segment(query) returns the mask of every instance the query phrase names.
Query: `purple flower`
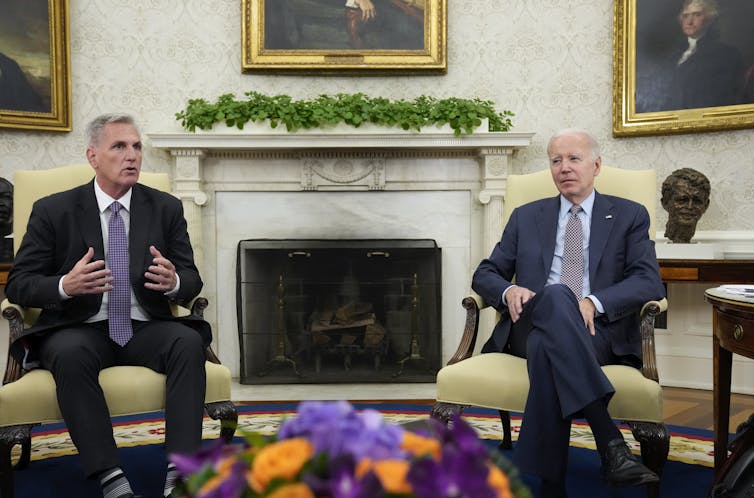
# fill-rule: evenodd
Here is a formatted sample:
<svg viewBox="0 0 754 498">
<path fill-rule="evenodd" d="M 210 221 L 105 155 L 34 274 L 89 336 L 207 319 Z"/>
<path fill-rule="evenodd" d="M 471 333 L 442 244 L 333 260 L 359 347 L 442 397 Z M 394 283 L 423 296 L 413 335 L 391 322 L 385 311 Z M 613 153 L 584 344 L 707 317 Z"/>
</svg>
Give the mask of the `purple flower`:
<svg viewBox="0 0 754 498">
<path fill-rule="evenodd" d="M 443 449 L 441 461 L 437 462 L 429 458 L 425 458 L 413 463 L 409 471 L 407 478 L 418 498 L 495 498 L 495 493 L 487 483 L 488 471 L 485 461 L 473 458 L 456 448 Z"/>
<path fill-rule="evenodd" d="M 450 426 L 443 439 L 445 447 L 447 445 L 456 446 L 461 451 L 466 454 L 467 458 L 486 459 L 488 455 L 486 448 L 477 435 L 475 431 L 467 422 L 458 415 L 452 419 Z"/>
<path fill-rule="evenodd" d="M 317 496 L 326 496 L 334 498 L 384 498 L 384 491 L 380 482 L 373 472 L 369 472 L 359 480 L 355 475 L 355 459 L 350 455 L 343 455 L 331 461 L 328 466 L 329 471 L 326 477 L 317 476 L 310 474 L 304 476 L 304 480 Z"/>
<path fill-rule="evenodd" d="M 190 454 L 183 454 L 173 453 L 169 455 L 170 461 L 175 464 L 178 471 L 181 475 L 186 476 L 199 471 L 208 466 L 215 466 L 216 463 L 230 455 L 240 452 L 242 448 L 237 445 L 225 445 L 223 439 L 218 439 L 212 443 L 203 447 L 194 453 Z"/>
<path fill-rule="evenodd" d="M 244 461 L 239 460 L 233 463 L 229 471 L 226 475 L 216 477 L 216 481 L 211 480 L 201 488 L 205 491 L 198 493 L 196 498 L 235 498 L 241 496 L 247 484 L 245 475 L 248 467 Z"/>
<path fill-rule="evenodd" d="M 299 404 L 299 415 L 284 421 L 278 433 L 279 440 L 297 437 L 304 437 L 310 440 L 318 453 L 323 452 L 334 458 L 344 454 L 353 455 L 357 460 L 367 456 L 374 459 L 395 458 L 402 458 L 405 454 L 399 449 L 403 431 L 400 427 L 386 423 L 379 412 L 372 410 L 365 410 L 360 414 L 347 402 L 319 402 L 307 401 Z"/>
<path fill-rule="evenodd" d="M 450 429 L 443 426 L 434 426 L 432 431 L 440 431 L 437 435 L 442 442 L 441 460 L 437 462 L 429 458 L 425 458 L 413 463 L 409 471 L 407 478 L 416 494 L 420 498 L 494 498 L 495 494 L 487 483 L 489 470 L 486 465 L 487 457 L 487 450 L 478 438 L 473 428 L 460 417 L 455 417 L 452 421 Z"/>
</svg>

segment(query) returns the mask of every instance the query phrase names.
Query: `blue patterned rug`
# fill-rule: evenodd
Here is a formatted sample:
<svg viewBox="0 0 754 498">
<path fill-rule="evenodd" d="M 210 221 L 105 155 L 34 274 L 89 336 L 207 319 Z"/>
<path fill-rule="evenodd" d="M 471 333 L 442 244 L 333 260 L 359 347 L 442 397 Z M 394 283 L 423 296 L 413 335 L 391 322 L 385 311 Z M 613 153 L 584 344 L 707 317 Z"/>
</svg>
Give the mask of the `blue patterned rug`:
<svg viewBox="0 0 754 498">
<path fill-rule="evenodd" d="M 15 472 L 16 498 L 98 498 L 102 495 L 97 484 L 84 479 L 78 456 L 63 424 L 48 424 L 36 429 L 32 442 L 32 461 L 27 469 Z M 164 440 L 164 425 L 161 413 L 116 418 L 116 438 L 123 461 L 123 467 L 135 490 L 145 498 L 158 498 L 164 478 L 166 456 L 162 444 Z M 665 498 L 684 497 L 705 497 L 712 480 L 712 433 L 705 431 L 671 426 L 671 446 L 669 460 L 662 477 L 661 496 Z M 571 498 L 592 497 L 628 498 L 646 496 L 642 488 L 611 489 L 603 487 L 599 479 L 600 463 L 589 428 L 583 423 L 573 423 L 567 485 Z M 238 405 L 240 429 L 273 435 L 283 419 L 295 413 L 297 404 L 285 403 Z M 379 410 L 388 421 L 404 424 L 428 417 L 430 405 L 406 403 L 354 403 L 357 409 L 371 408 Z M 495 446 L 501 438 L 499 421 L 496 410 L 468 409 L 464 417 L 478 430 L 479 436 Z M 215 439 L 219 433 L 219 423 L 206 418 L 204 428 L 204 437 L 208 440 Z M 630 446 L 638 452 L 638 447 L 627 428 L 622 429 Z M 515 442 L 520 419 L 514 416 L 512 423 Z M 512 452 L 503 452 L 510 458 Z"/>
</svg>

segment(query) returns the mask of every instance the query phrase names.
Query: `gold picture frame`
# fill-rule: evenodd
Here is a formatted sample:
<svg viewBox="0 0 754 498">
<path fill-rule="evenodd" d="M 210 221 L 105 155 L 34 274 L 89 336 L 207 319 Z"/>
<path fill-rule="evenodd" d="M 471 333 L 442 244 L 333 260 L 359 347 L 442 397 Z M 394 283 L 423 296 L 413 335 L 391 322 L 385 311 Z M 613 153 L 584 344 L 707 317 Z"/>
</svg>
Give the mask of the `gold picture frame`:
<svg viewBox="0 0 754 498">
<path fill-rule="evenodd" d="M 67 0 L 4 0 L 3 18 L 0 22 L 0 67 L 4 76 L 0 77 L 0 91 L 5 97 L 0 96 L 0 127 L 55 131 L 71 131 L 71 88 L 69 38 L 69 13 Z"/>
<path fill-rule="evenodd" d="M 690 58 L 683 54 L 689 46 L 687 40 L 690 35 L 684 33 L 680 24 L 683 0 L 660 2 L 656 0 L 615 0 L 614 5 L 613 136 L 657 135 L 739 129 L 754 127 L 754 33 L 751 29 L 751 21 L 754 17 L 754 3 L 749 0 L 730 0 L 720 3 L 719 11 L 695 47 L 697 60 L 681 68 Z M 705 80 L 711 74 L 715 80 Z"/>
<path fill-rule="evenodd" d="M 444 73 L 447 69 L 447 0 L 242 0 L 242 71 L 332 73 L 355 72 L 373 72 Z"/>
</svg>

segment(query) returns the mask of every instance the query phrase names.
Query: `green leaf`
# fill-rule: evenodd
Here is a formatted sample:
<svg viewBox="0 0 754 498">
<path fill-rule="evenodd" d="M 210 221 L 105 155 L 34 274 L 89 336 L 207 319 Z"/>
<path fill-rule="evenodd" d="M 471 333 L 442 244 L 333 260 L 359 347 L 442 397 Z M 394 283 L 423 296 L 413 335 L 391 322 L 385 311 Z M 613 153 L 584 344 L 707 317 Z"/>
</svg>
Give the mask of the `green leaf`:
<svg viewBox="0 0 754 498">
<path fill-rule="evenodd" d="M 239 100 L 232 94 L 222 94 L 213 104 L 201 98 L 189 100 L 185 109 L 174 115 L 185 129 L 194 132 L 196 128 L 209 129 L 216 123 L 224 122 L 228 125 L 242 129 L 247 122 L 268 121 L 272 129 L 282 122 L 290 133 L 302 128 L 331 127 L 341 122 L 356 127 L 369 123 L 389 127 L 396 126 L 406 130 L 420 130 L 427 126 L 450 124 L 456 135 L 470 134 L 481 125 L 483 118 L 489 119 L 489 131 L 507 131 L 511 129 L 513 113 L 509 110 L 497 111 L 493 102 L 476 98 L 468 99 L 454 97 L 443 99 L 422 95 L 410 100 L 392 100 L 382 97 L 373 98 L 361 93 L 350 94 L 320 95 L 310 100 L 296 100 L 284 94 L 270 96 L 254 91 L 244 92 L 244 99 Z"/>
</svg>

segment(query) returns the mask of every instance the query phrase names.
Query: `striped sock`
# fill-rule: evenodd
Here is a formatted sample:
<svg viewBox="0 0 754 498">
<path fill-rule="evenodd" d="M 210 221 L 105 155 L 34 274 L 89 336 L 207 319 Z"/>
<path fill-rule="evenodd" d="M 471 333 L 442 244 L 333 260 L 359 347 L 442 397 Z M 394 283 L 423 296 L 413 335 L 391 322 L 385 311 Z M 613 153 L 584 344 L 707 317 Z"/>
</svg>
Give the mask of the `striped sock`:
<svg viewBox="0 0 754 498">
<path fill-rule="evenodd" d="M 133 496 L 133 492 L 125 475 L 120 467 L 116 467 L 100 473 L 100 482 L 103 492 L 103 498 L 120 498 L 131 497 Z"/>
<path fill-rule="evenodd" d="M 171 494 L 176 485 L 176 481 L 178 477 L 178 472 L 175 464 L 171 462 L 168 464 L 163 496 L 164 498 L 168 498 Z"/>
</svg>

